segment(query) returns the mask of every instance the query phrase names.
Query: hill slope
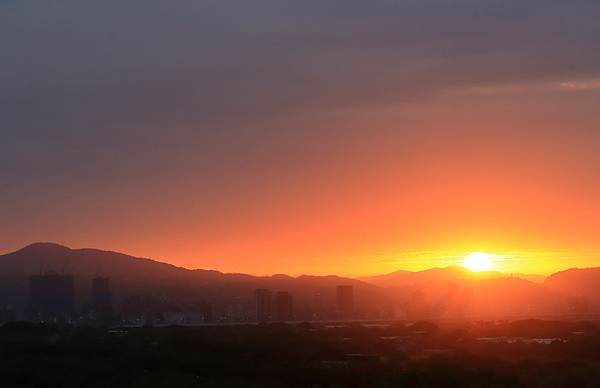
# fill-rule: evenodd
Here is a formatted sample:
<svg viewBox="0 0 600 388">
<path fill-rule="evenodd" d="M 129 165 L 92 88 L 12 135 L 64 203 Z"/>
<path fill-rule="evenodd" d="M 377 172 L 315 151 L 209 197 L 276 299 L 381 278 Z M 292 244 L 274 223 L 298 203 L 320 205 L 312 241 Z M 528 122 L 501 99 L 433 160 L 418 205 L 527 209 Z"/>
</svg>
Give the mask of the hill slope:
<svg viewBox="0 0 600 388">
<path fill-rule="evenodd" d="M 354 285 L 358 308 L 364 310 L 380 304 L 386 299 L 383 290 L 375 286 L 357 280 L 332 276 L 303 276 L 296 278 L 283 275 L 260 277 L 242 274 L 230 274 L 206 270 L 191 270 L 144 258 L 138 258 L 114 252 L 91 249 L 74 249 L 51 243 L 36 243 L 15 252 L 0 256 L 0 305 L 12 304 L 22 308 L 26 302 L 27 294 L 27 280 L 29 275 L 47 271 L 62 272 L 74 275 L 79 303 L 85 303 L 89 298 L 91 279 L 97 276 L 104 276 L 110 278 L 117 303 L 129 297 L 140 295 L 158 295 L 162 298 L 179 303 L 192 303 L 200 300 L 209 301 L 218 306 L 223 306 L 230 300 L 237 300 L 248 309 L 252 309 L 253 299 L 253 291 L 257 288 L 268 288 L 274 291 L 287 291 L 293 294 L 296 299 L 297 309 L 307 313 L 316 298 L 322 299 L 319 303 L 331 309 L 335 302 L 335 286 L 342 284 Z"/>
<path fill-rule="evenodd" d="M 400 271 L 384 275 L 362 278 L 362 280 L 387 289 L 390 293 L 395 294 L 409 317 L 481 317 L 567 315 L 573 315 L 600 312 L 600 269 L 584 271 L 571 270 L 551 276 L 545 282 L 541 282 L 539 277 L 526 275 L 506 275 L 496 271 L 474 273 L 461 267 L 432 268 L 420 272 Z"/>
</svg>

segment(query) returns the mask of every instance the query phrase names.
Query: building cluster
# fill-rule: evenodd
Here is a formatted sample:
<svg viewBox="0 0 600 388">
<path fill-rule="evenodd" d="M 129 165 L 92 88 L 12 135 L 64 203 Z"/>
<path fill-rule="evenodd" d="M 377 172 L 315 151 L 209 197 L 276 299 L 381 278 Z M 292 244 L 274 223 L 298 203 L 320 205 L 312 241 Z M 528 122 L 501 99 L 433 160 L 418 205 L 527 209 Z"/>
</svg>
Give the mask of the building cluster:
<svg viewBox="0 0 600 388">
<path fill-rule="evenodd" d="M 29 288 L 28 305 L 26 311 L 26 318 L 31 321 L 65 323 L 73 322 L 77 316 L 75 289 L 75 281 L 73 276 L 68 274 L 46 273 L 46 274 L 29 276 Z M 110 279 L 101 277 L 92 278 L 91 287 L 90 304 L 87 310 L 86 318 L 96 323 L 109 325 L 112 321 L 113 309 L 112 294 L 110 288 Z"/>
<path fill-rule="evenodd" d="M 280 291 L 273 294 L 269 289 L 260 288 L 255 291 L 256 322 L 284 322 L 296 319 L 294 312 L 294 301 L 292 295 L 288 292 L 284 291 Z M 352 285 L 341 285 L 336 287 L 336 318 L 341 319 L 350 319 L 355 318 L 354 299 L 354 290 Z"/>
<path fill-rule="evenodd" d="M 271 291 L 267 289 L 258 289 L 255 291 L 256 309 L 256 322 L 267 322 L 271 321 L 282 322 L 291 321 L 294 319 L 293 298 L 290 293 L 283 291 L 275 293 L 274 298 Z"/>
<path fill-rule="evenodd" d="M 77 287 L 74 275 L 50 272 L 42 274 L 29 276 L 27 301 L 21 313 L 10 307 L 0 307 L 0 323 L 23 319 L 34 322 L 101 325 L 193 325 L 223 322 L 283 322 L 321 320 L 348 320 L 357 318 L 354 303 L 354 290 L 352 285 L 339 285 L 328 294 L 335 298 L 324 298 L 319 294 L 315 294 L 314 301 L 302 294 L 298 304 L 291 292 L 282 290 L 272 291 L 266 288 L 251 290 L 238 290 L 235 295 L 230 295 L 210 302 L 202 301 L 193 302 L 189 297 L 152 293 L 145 295 L 120 295 L 118 308 L 115 308 L 110 278 L 104 277 L 94 277 L 89 284 L 89 298 L 80 298 L 86 302 L 79 305 L 76 290 L 81 291 L 81 283 Z"/>
</svg>

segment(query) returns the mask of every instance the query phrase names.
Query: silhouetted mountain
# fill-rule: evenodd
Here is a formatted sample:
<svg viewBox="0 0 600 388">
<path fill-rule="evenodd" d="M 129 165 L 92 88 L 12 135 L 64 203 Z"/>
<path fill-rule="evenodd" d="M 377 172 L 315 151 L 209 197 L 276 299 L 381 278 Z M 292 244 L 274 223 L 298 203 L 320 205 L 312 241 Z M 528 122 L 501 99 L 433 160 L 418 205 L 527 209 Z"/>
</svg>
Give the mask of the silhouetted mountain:
<svg viewBox="0 0 600 388">
<path fill-rule="evenodd" d="M 397 287 L 412 286 L 419 283 L 435 282 L 433 283 L 448 282 L 462 280 L 485 279 L 504 278 L 508 276 L 496 271 L 492 271 L 475 273 L 459 266 L 450 266 L 443 268 L 433 268 L 421 271 L 414 272 L 410 271 L 397 271 L 389 274 L 360 278 L 361 280 L 382 287 Z"/>
<path fill-rule="evenodd" d="M 363 278 L 362 280 L 387 289 L 397 297 L 409 317 L 464 317 L 578 314 L 596 311 L 588 308 L 592 303 L 585 304 L 577 294 L 578 288 L 557 287 L 548 287 L 549 282 L 543 283 L 535 276 L 513 274 L 509 275 L 494 271 L 475 273 L 461 267 L 452 266 L 445 268 L 435 268 L 419 272 L 399 271 L 385 275 Z M 592 295 L 594 290 L 593 276 L 588 274 L 587 282 L 581 282 L 581 294 Z M 600 270 L 596 277 L 596 284 L 600 283 Z M 527 277 L 537 281 L 527 281 Z"/>
<path fill-rule="evenodd" d="M 242 315 L 253 310 L 255 288 L 266 288 L 276 291 L 288 291 L 293 295 L 296 315 L 305 318 L 319 316 L 324 311 L 335 311 L 335 286 L 345 284 L 354 285 L 358 316 L 379 317 L 390 316 L 390 311 L 395 309 L 397 317 L 411 319 L 434 318 L 458 318 L 576 314 L 600 312 L 600 269 L 570 270 L 551 275 L 544 283 L 537 283 L 496 272 L 473 273 L 461 267 L 436 268 L 419 272 L 399 271 L 391 274 L 360 279 L 352 279 L 334 276 L 306 276 L 292 277 L 281 274 L 270 276 L 255 276 L 198 269 L 192 270 L 144 258 L 137 258 L 119 253 L 94 249 L 71 249 L 57 244 L 36 243 L 15 252 L 0 256 L 0 305 L 13 305 L 21 308 L 26 304 L 28 276 L 49 271 L 74 275 L 79 305 L 89 300 L 91 279 L 97 276 L 109 277 L 117 305 L 150 296 L 153 302 L 173 311 L 205 300 L 216 306 L 217 312 L 232 312 Z"/>
<path fill-rule="evenodd" d="M 342 284 L 349 284 L 355 287 L 357 305 L 359 310 L 366 310 L 374 308 L 386 300 L 383 290 L 377 287 L 357 280 L 332 276 L 302 276 L 295 278 L 284 275 L 279 275 L 260 277 L 243 274 L 233 274 L 201 269 L 192 270 L 144 258 L 138 258 L 119 253 L 94 249 L 74 249 L 51 243 L 35 243 L 15 252 L 0 256 L 0 305 L 16 305 L 21 307 L 25 304 L 27 296 L 27 280 L 29 275 L 50 271 L 75 275 L 78 303 L 85 303 L 89 296 L 91 279 L 97 276 L 104 276 L 109 278 L 118 303 L 129 297 L 144 295 L 156 295 L 162 299 L 175 301 L 179 304 L 205 300 L 218 304 L 225 304 L 233 300 L 251 310 L 253 302 L 253 291 L 257 288 L 268 288 L 274 291 L 283 290 L 288 291 L 294 295 L 297 310 L 308 314 L 317 300 L 318 304 L 332 307 L 335 303 L 335 286 Z"/>
<path fill-rule="evenodd" d="M 568 293 L 573 295 L 580 296 L 596 295 L 600 296 L 600 268 L 591 268 L 583 269 L 573 268 L 553 274 L 546 279 L 544 283 L 547 287 Z"/>
<path fill-rule="evenodd" d="M 573 268 L 553 274 L 545 280 L 544 285 L 548 288 L 562 293 L 567 294 L 579 299 L 580 308 L 586 308 L 590 311 L 600 312 L 600 268 L 591 268 L 581 269 Z"/>
</svg>

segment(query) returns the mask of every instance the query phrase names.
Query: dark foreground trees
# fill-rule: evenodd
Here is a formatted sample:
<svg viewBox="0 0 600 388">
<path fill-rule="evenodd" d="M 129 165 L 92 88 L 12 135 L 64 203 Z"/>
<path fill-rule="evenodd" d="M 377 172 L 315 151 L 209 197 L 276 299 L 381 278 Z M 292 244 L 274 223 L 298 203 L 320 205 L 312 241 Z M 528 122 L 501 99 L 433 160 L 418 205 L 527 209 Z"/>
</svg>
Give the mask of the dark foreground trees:
<svg viewBox="0 0 600 388">
<path fill-rule="evenodd" d="M 400 324 L 386 328 L 368 328 L 357 325 L 346 327 L 330 327 L 307 325 L 291 326 L 279 324 L 251 326 L 185 328 L 181 327 L 119 329 L 63 328 L 52 326 L 15 323 L 0 327 L 0 374 L 3 386 L 12 387 L 297 387 L 600 387 L 600 337 L 594 325 L 585 332 L 574 332 L 571 326 L 553 334 L 569 337 L 568 341 L 552 344 L 529 343 L 524 336 L 522 342 L 510 343 L 499 341 L 482 343 L 473 335 L 480 335 L 479 328 L 468 325 L 441 330 L 434 325 L 422 324 L 410 327 Z M 536 323 L 523 324 L 527 331 Z M 505 327 L 507 331 L 516 330 L 514 325 Z"/>
</svg>

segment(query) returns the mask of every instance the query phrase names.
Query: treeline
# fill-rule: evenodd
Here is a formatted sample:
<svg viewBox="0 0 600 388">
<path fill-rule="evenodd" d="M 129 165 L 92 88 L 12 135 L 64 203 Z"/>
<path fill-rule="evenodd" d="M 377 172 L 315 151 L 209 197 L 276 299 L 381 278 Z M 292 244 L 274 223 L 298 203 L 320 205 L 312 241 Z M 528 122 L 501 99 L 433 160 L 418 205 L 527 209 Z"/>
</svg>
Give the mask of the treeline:
<svg viewBox="0 0 600 388">
<path fill-rule="evenodd" d="M 409 325 L 399 323 L 387 326 L 366 327 L 360 325 L 330 326 L 270 324 L 241 326 L 181 327 L 120 329 L 74 328 L 22 323 L 12 323 L 0 327 L 0 371 L 4 387 L 16 387 L 253 387 L 569 387 L 596 387 L 600 382 L 600 333 L 596 324 L 537 321 L 478 323 L 441 325 L 425 322 Z M 530 342 L 532 334 L 553 334 L 556 342 Z"/>
</svg>

